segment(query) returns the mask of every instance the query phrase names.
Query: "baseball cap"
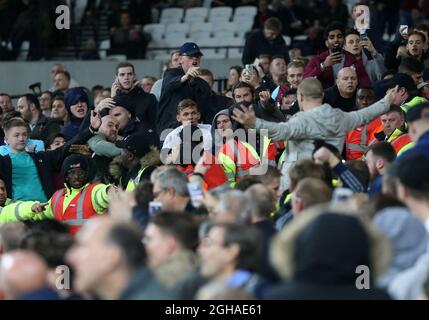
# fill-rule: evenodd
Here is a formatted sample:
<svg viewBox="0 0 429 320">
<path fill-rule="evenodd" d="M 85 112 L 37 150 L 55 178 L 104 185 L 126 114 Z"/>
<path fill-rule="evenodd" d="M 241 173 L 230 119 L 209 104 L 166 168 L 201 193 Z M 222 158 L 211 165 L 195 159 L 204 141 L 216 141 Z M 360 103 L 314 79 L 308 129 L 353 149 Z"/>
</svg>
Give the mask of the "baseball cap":
<svg viewBox="0 0 429 320">
<path fill-rule="evenodd" d="M 421 82 L 423 83 L 419 83 L 417 86 L 418 91 L 419 90 L 425 87 L 425 86 L 429 86 L 429 82 Z"/>
<path fill-rule="evenodd" d="M 406 118 L 407 122 L 412 122 L 424 118 L 429 119 L 429 102 L 425 102 L 417 104 L 409 109 L 406 114 Z"/>
<path fill-rule="evenodd" d="M 400 73 L 396 73 L 392 79 L 391 77 L 388 88 L 394 88 L 397 84 L 399 87 L 403 87 L 408 91 L 416 90 L 416 86 L 413 79 L 408 74 Z"/>
<path fill-rule="evenodd" d="M 140 158 L 142 157 L 150 151 L 150 148 L 149 143 L 144 135 L 134 134 L 135 135 L 130 135 L 121 141 L 116 142 L 115 145 L 119 148 L 125 149 L 132 153 L 137 157 Z"/>
<path fill-rule="evenodd" d="M 125 95 L 118 95 L 113 98 L 113 99 L 116 105 L 122 107 L 128 111 L 131 115 L 133 118 L 136 114 L 136 106 L 132 99 L 129 96 Z"/>
<path fill-rule="evenodd" d="M 198 54 L 202 56 L 203 56 L 202 51 L 201 53 L 200 49 L 196 43 L 191 42 L 187 42 L 182 45 L 179 50 L 179 54 L 185 56 L 192 56 Z"/>
<path fill-rule="evenodd" d="M 417 191 L 429 191 L 429 170 L 426 168 L 429 168 L 429 158 L 427 155 L 416 153 L 405 157 L 394 163 L 394 164 L 389 170 L 389 175 L 393 176 L 398 178 L 401 183 L 406 186 Z"/>
</svg>

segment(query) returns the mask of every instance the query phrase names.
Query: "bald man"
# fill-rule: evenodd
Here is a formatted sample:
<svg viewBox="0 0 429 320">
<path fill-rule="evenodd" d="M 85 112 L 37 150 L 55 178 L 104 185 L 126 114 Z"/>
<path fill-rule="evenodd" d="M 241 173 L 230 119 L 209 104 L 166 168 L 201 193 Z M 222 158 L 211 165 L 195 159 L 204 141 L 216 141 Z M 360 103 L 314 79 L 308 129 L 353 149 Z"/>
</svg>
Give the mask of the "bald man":
<svg viewBox="0 0 429 320">
<path fill-rule="evenodd" d="M 141 239 L 142 235 L 132 226 L 115 222 L 108 217 L 97 217 L 88 221 L 76 236 L 76 245 L 67 253 L 67 260 L 75 271 L 74 286 L 78 293 L 90 293 L 107 300 L 121 299 L 128 300 L 152 300 L 173 298 L 158 282 L 153 275 L 145 265 L 146 253 Z"/>
<path fill-rule="evenodd" d="M 41 289 L 47 286 L 47 277 L 48 267 L 42 258 L 29 251 L 15 251 L 4 255 L 3 255 L 0 262 L 0 286 L 5 295 L 6 299 L 11 300 L 19 299 L 22 296 Z"/>
<path fill-rule="evenodd" d="M 354 68 L 350 67 L 346 67 L 341 69 L 338 73 L 335 85 L 325 90 L 324 94 L 324 103 L 329 103 L 332 107 L 341 109 L 343 111 L 347 112 L 355 110 L 355 100 L 358 82 L 357 74 Z"/>
</svg>

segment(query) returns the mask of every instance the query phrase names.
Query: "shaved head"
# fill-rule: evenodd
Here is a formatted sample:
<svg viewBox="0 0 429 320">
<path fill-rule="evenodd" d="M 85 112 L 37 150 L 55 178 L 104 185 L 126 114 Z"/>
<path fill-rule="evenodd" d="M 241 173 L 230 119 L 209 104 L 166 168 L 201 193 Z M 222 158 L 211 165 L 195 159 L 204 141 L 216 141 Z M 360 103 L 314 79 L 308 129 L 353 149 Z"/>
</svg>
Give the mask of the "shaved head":
<svg viewBox="0 0 429 320">
<path fill-rule="evenodd" d="M 47 285 L 47 279 L 48 267 L 41 257 L 29 251 L 25 251 L 15 251 L 2 256 L 0 264 L 0 285 L 5 294 L 7 299 L 15 299 L 21 296 L 43 288 Z"/>
</svg>

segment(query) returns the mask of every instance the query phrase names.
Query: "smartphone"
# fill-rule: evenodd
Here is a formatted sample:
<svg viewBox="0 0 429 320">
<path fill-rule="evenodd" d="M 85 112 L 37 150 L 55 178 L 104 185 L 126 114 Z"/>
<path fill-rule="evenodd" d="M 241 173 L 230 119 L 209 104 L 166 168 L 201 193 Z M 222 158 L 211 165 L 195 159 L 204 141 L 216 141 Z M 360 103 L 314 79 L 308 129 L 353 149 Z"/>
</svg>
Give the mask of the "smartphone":
<svg viewBox="0 0 429 320">
<path fill-rule="evenodd" d="M 342 48 L 339 46 L 335 46 L 331 49 L 332 53 L 340 53 L 342 52 Z"/>
<path fill-rule="evenodd" d="M 192 204 L 195 208 L 198 208 L 203 204 L 204 196 L 203 190 L 200 183 L 196 182 L 191 182 L 187 184 L 187 185 L 191 200 Z"/>
<path fill-rule="evenodd" d="M 152 217 L 156 215 L 160 210 L 161 212 L 162 207 L 162 203 L 157 201 L 153 201 L 149 202 L 149 216 Z"/>
</svg>

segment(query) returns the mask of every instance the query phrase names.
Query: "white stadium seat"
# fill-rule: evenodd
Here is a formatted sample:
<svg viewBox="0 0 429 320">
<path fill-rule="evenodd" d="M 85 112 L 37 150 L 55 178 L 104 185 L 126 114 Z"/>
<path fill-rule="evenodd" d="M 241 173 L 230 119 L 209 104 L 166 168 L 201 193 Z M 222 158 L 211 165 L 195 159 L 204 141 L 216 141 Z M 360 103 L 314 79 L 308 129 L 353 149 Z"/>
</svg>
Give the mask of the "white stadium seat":
<svg viewBox="0 0 429 320">
<path fill-rule="evenodd" d="M 253 18 L 256 16 L 257 12 L 257 8 L 254 6 L 242 6 L 236 8 L 234 14 L 234 21 L 237 17 L 244 16 L 245 16 Z"/>
<path fill-rule="evenodd" d="M 166 8 L 161 12 L 161 16 L 160 23 L 164 24 L 175 23 L 180 23 L 182 20 L 184 12 L 184 8 Z"/>
<path fill-rule="evenodd" d="M 190 22 L 205 22 L 208 14 L 208 12 L 207 8 L 201 7 L 196 7 L 194 8 L 190 8 L 186 10 L 184 21 L 189 23 Z"/>
<path fill-rule="evenodd" d="M 229 21 L 232 15 L 232 11 L 233 11 L 231 7 L 216 7 L 209 10 L 209 20 L 210 22 L 217 21 Z"/>
</svg>

